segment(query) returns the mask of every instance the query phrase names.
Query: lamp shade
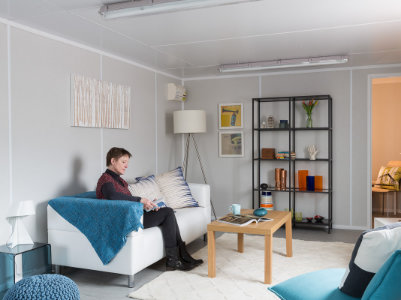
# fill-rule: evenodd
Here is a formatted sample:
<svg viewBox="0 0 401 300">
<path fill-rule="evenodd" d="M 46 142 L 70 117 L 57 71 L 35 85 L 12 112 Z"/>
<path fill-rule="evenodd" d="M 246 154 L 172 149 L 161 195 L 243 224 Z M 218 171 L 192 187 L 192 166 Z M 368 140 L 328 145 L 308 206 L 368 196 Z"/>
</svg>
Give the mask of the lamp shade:
<svg viewBox="0 0 401 300">
<path fill-rule="evenodd" d="M 201 133 L 206 132 L 206 114 L 204 110 L 181 110 L 179 111 L 174 111 L 173 117 L 174 119 L 174 133 Z"/>
<path fill-rule="evenodd" d="M 32 200 L 28 200 L 26 201 L 21 201 L 13 203 L 9 212 L 8 215 L 10 217 L 24 216 L 35 215 L 35 210 L 34 203 Z"/>
</svg>

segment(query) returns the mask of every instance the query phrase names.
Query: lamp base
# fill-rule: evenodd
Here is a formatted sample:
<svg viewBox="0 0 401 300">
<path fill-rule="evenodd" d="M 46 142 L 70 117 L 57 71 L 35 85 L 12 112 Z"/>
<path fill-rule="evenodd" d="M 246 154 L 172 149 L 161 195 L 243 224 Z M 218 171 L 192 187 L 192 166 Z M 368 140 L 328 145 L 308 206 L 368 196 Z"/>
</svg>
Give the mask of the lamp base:
<svg viewBox="0 0 401 300">
<path fill-rule="evenodd" d="M 186 144 L 184 158 L 183 164 L 184 170 L 184 179 L 187 180 L 187 169 L 188 165 L 189 149 L 190 139 L 192 138 L 196 153 L 199 163 L 205 184 L 207 184 L 207 182 L 201 159 L 196 141 L 193 134 L 189 133 L 186 140 Z M 215 218 L 216 221 L 217 219 L 217 218 L 215 210 L 212 199 L 210 199 L 211 206 L 213 214 Z"/>
<path fill-rule="evenodd" d="M 9 217 L 8 220 L 12 227 L 12 233 L 6 244 L 9 248 L 12 248 L 18 245 L 25 244 L 34 244 L 22 221 L 23 217 L 19 216 L 15 216 L 17 217 Z"/>
</svg>

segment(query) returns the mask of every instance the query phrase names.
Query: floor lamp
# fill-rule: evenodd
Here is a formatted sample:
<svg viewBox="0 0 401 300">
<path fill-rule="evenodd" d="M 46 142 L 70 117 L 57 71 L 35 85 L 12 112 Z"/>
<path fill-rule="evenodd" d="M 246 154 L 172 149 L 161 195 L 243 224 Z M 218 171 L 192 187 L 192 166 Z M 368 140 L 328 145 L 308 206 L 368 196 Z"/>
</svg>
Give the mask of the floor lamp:
<svg viewBox="0 0 401 300">
<path fill-rule="evenodd" d="M 198 148 L 194 135 L 196 133 L 202 133 L 206 132 L 206 115 L 205 111 L 201 110 L 182 110 L 178 111 L 174 111 L 173 117 L 174 121 L 174 134 L 187 134 L 184 157 L 183 165 L 184 171 L 184 178 L 187 179 L 187 172 L 189 152 L 190 142 L 192 140 L 194 145 L 195 151 L 198 159 L 205 184 L 207 184 L 207 181 L 202 163 Z M 211 201 L 211 205 L 212 209 L 215 219 L 217 219 L 216 214 L 212 200 Z"/>
</svg>

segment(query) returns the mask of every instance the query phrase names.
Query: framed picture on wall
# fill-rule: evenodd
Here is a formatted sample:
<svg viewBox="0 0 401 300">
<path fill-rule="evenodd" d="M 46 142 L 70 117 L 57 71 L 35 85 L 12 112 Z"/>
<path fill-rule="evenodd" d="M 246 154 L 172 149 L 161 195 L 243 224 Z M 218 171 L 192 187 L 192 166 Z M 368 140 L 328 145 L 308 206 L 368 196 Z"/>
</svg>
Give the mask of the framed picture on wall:
<svg viewBox="0 0 401 300">
<path fill-rule="evenodd" d="M 229 132 L 219 131 L 219 156 L 222 157 L 243 157 L 244 155 L 244 148 L 243 131 L 231 131 Z"/>
<path fill-rule="evenodd" d="M 227 104 L 219 104 L 219 129 L 228 129 L 243 128 L 243 104 L 241 103 L 229 103 Z"/>
</svg>

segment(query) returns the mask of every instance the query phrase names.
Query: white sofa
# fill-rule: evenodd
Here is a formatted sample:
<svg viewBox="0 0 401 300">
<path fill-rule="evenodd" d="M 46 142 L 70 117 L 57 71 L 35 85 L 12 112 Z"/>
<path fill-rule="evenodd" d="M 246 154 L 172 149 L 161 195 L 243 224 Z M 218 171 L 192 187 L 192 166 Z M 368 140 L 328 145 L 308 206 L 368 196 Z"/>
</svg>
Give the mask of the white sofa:
<svg viewBox="0 0 401 300">
<path fill-rule="evenodd" d="M 125 245 L 109 264 L 104 265 L 85 236 L 75 227 L 58 214 L 53 208 L 48 205 L 47 210 L 48 236 L 48 243 L 51 244 L 52 262 L 56 267 L 63 266 L 94 270 L 128 275 L 128 286 L 133 287 L 135 274 L 164 257 L 164 245 L 160 228 L 156 227 L 132 232 L 127 236 L 127 241 Z M 207 233 L 207 225 L 211 220 L 210 189 L 210 185 L 202 184 L 188 183 L 193 197 L 199 202 L 199 207 L 195 207 L 176 209 L 176 216 L 182 238 L 187 244 Z"/>
</svg>

